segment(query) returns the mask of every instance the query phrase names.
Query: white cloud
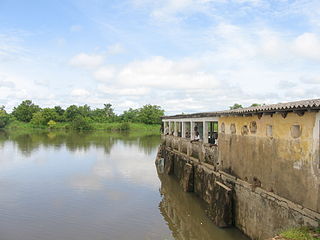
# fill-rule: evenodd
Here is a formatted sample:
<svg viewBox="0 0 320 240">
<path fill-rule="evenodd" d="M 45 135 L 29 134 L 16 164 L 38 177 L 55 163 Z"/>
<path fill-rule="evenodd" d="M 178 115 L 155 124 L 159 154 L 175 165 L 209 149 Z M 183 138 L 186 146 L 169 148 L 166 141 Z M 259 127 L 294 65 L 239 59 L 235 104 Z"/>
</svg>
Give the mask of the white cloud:
<svg viewBox="0 0 320 240">
<path fill-rule="evenodd" d="M 135 96 L 144 95 L 149 93 L 149 89 L 147 88 L 139 87 L 141 88 L 119 88 L 103 86 L 103 85 L 99 87 L 99 90 L 104 93 L 109 94 L 116 95 L 131 96 Z"/>
<path fill-rule="evenodd" d="M 71 95 L 77 97 L 85 97 L 90 95 L 90 92 L 84 89 L 75 89 L 71 91 Z"/>
<path fill-rule="evenodd" d="M 92 54 L 81 53 L 77 55 L 73 57 L 72 57 L 68 64 L 70 64 L 77 67 L 82 67 L 88 69 L 96 68 L 97 67 L 101 66 L 105 58 L 103 55 L 93 54 Z"/>
<path fill-rule="evenodd" d="M 116 71 L 114 67 L 112 66 L 104 66 L 106 67 L 102 67 L 96 70 L 93 74 L 95 78 L 101 81 L 107 81 L 113 79 L 116 73 Z"/>
<path fill-rule="evenodd" d="M 118 77 L 118 82 L 123 85 L 132 86 L 157 87 L 158 88 L 173 89 L 206 88 L 216 87 L 219 84 L 214 75 L 204 72 L 199 67 L 199 61 L 188 59 L 179 61 L 175 61 L 164 58 L 164 57 L 157 56 L 146 60 L 140 61 L 135 61 L 129 64 L 119 71 Z"/>
<path fill-rule="evenodd" d="M 319 36 L 313 33 L 304 33 L 296 38 L 293 43 L 293 51 L 297 53 L 298 55 L 309 58 L 317 60 L 320 60 L 320 41 Z"/>
<path fill-rule="evenodd" d="M 118 44 L 111 45 L 108 47 L 107 52 L 110 54 L 116 55 L 117 54 L 123 53 L 125 50 L 123 46 L 121 44 L 117 43 Z"/>
</svg>

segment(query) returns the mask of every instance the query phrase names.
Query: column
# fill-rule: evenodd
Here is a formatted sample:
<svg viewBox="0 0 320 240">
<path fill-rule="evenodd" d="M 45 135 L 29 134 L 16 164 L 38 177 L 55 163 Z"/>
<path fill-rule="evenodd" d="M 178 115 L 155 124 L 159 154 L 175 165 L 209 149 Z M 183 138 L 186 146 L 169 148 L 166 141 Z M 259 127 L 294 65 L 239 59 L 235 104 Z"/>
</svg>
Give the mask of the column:
<svg viewBox="0 0 320 240">
<path fill-rule="evenodd" d="M 194 132 L 195 122 L 191 121 L 190 124 L 190 135 L 192 141 L 194 138 Z"/>
<path fill-rule="evenodd" d="M 174 122 L 174 136 L 178 136 L 178 122 Z"/>
<path fill-rule="evenodd" d="M 171 121 L 169 121 L 169 135 L 171 135 L 171 125 L 172 127 Z"/>
<path fill-rule="evenodd" d="M 166 136 L 169 132 L 169 124 L 166 120 L 165 125 L 165 134 Z"/>
<path fill-rule="evenodd" d="M 182 138 L 185 138 L 186 136 L 185 131 L 186 133 L 185 129 L 185 125 L 186 123 L 185 122 L 181 122 L 182 126 L 182 136 L 181 134 Z"/>
<path fill-rule="evenodd" d="M 208 143 L 208 122 L 204 121 L 203 122 L 203 141 L 204 143 Z"/>
</svg>

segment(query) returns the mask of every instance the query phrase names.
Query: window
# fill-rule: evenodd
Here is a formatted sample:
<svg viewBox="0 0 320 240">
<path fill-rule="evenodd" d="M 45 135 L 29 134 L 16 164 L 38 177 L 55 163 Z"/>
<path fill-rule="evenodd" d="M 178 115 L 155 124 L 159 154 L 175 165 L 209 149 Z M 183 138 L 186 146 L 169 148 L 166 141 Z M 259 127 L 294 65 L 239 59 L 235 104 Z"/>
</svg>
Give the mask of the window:
<svg viewBox="0 0 320 240">
<path fill-rule="evenodd" d="M 272 137 L 273 136 L 272 125 L 267 125 L 266 132 L 267 137 Z"/>
<path fill-rule="evenodd" d="M 257 125 L 255 121 L 251 121 L 253 122 L 250 122 L 250 132 L 253 134 L 255 134 L 257 130 Z"/>
<path fill-rule="evenodd" d="M 231 134 L 236 134 L 236 128 L 235 124 L 231 124 L 230 126 L 230 130 Z"/>
<path fill-rule="evenodd" d="M 241 135 L 248 135 L 249 130 L 247 125 L 244 125 L 241 129 Z"/>
<path fill-rule="evenodd" d="M 299 125 L 292 125 L 291 128 L 291 136 L 294 138 L 299 138 L 301 135 L 301 126 Z"/>
</svg>

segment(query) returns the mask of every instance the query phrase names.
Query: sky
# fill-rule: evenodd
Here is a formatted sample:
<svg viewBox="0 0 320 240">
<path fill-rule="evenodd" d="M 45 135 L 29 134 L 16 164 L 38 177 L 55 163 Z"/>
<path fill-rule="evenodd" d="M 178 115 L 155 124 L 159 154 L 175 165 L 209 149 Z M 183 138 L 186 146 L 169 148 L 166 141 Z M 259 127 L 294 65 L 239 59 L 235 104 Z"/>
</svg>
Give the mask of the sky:
<svg viewBox="0 0 320 240">
<path fill-rule="evenodd" d="M 118 114 L 129 108 L 138 108 L 146 104 L 160 105 L 168 115 L 173 114 L 223 110 L 237 102 L 247 107 L 253 103 L 275 103 L 320 97 L 320 0 L 105 0 L 0 0 L 0 105 L 5 105 L 9 112 L 23 100 L 29 99 L 42 107 L 81 105 L 87 104 L 94 108 L 102 108 L 104 103 L 111 103 Z"/>
</svg>

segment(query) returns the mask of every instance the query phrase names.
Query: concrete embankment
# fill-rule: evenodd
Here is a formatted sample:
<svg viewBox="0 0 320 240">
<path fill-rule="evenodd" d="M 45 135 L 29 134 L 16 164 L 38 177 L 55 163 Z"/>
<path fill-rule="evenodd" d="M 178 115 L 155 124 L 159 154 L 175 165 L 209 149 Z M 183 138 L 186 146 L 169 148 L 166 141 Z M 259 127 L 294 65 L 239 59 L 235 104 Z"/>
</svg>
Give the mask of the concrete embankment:
<svg viewBox="0 0 320 240">
<path fill-rule="evenodd" d="M 273 193 L 263 189 L 257 184 L 248 182 L 226 172 L 219 170 L 218 153 L 217 146 L 212 146 L 204 144 L 200 142 L 192 143 L 184 139 L 171 136 L 165 136 L 162 144 L 159 149 L 157 160 L 157 165 L 163 164 L 163 170 L 164 174 L 173 175 L 180 183 L 184 191 L 192 192 L 205 201 L 207 205 L 206 213 L 213 221 L 217 226 L 222 227 L 235 226 L 252 239 L 266 239 L 274 236 L 285 228 L 301 226 L 318 226 L 320 218 L 320 214 Z"/>
</svg>

